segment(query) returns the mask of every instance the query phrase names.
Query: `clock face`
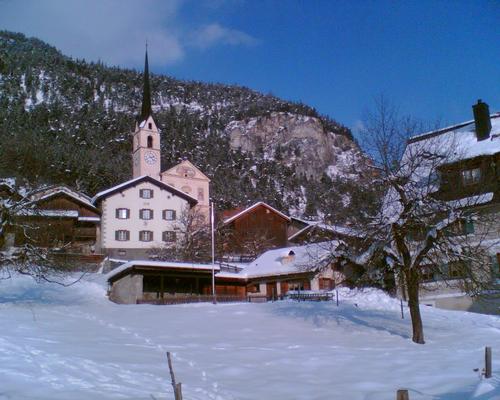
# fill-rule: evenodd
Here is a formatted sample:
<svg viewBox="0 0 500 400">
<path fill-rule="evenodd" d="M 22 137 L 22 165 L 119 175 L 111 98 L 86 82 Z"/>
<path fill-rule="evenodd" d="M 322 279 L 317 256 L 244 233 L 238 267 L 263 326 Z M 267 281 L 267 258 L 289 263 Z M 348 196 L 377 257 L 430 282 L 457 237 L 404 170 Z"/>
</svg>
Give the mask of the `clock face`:
<svg viewBox="0 0 500 400">
<path fill-rule="evenodd" d="M 156 154 L 150 151 L 149 151 L 144 154 L 144 159 L 146 163 L 150 165 L 154 164 L 157 160 L 157 158 Z"/>
</svg>

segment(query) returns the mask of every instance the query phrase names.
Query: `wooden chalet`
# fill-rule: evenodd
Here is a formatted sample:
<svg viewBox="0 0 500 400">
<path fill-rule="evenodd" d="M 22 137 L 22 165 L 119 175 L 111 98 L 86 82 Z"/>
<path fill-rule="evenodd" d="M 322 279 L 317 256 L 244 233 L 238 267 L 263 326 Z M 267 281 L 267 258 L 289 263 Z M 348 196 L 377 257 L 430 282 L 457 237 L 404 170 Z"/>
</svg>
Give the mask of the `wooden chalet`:
<svg viewBox="0 0 500 400">
<path fill-rule="evenodd" d="M 222 213 L 222 231 L 223 252 L 226 257 L 240 257 L 243 259 L 254 259 L 263 252 L 269 249 L 283 247 L 287 246 L 287 234 L 288 226 L 291 221 L 290 217 L 263 202 L 258 202 L 247 208 L 243 209 L 229 210 Z"/>
<path fill-rule="evenodd" d="M 100 212 L 92 203 L 90 198 L 65 186 L 58 186 L 45 188 L 34 193 L 29 196 L 31 206 L 22 211 L 17 218 L 29 227 L 26 231 L 17 228 L 15 244 L 19 245 L 28 241 L 32 242 L 38 246 L 54 248 L 54 252 L 68 255 L 81 256 L 87 262 L 100 262 L 102 258 L 98 248 L 100 228 Z"/>
</svg>

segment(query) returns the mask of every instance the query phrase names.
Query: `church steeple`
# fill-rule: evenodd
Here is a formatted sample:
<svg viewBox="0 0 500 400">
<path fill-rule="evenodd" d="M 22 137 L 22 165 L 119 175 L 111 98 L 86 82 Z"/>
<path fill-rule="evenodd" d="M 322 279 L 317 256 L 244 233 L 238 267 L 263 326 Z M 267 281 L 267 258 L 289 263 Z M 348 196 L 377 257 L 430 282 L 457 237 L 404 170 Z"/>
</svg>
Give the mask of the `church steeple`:
<svg viewBox="0 0 500 400">
<path fill-rule="evenodd" d="M 143 92 L 142 107 L 141 111 L 140 120 L 143 121 L 147 119 L 148 117 L 152 115 L 151 101 L 151 97 L 149 79 L 148 55 L 147 50 L 147 46 L 146 44 L 145 61 L 144 73 L 143 84 Z"/>
<path fill-rule="evenodd" d="M 143 97 L 140 118 L 136 124 L 136 128 L 133 137 L 133 177 L 135 178 L 140 176 L 147 175 L 159 180 L 161 167 L 160 162 L 160 134 L 152 116 L 151 98 L 149 80 L 148 54 L 146 46 L 145 60 Z"/>
</svg>

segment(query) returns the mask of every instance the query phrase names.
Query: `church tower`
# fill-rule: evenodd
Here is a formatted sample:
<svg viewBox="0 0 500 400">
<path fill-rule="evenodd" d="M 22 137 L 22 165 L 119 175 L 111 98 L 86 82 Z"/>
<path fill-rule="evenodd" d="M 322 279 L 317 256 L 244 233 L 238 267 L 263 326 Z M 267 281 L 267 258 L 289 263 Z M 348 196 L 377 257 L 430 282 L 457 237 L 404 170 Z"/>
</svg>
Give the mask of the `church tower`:
<svg viewBox="0 0 500 400">
<path fill-rule="evenodd" d="M 141 113 L 133 136 L 133 178 L 147 175 L 160 180 L 161 163 L 160 162 L 160 137 L 158 129 L 154 121 L 152 115 L 151 98 L 149 78 L 148 55 L 146 50 L 145 59 L 142 106 Z"/>
</svg>

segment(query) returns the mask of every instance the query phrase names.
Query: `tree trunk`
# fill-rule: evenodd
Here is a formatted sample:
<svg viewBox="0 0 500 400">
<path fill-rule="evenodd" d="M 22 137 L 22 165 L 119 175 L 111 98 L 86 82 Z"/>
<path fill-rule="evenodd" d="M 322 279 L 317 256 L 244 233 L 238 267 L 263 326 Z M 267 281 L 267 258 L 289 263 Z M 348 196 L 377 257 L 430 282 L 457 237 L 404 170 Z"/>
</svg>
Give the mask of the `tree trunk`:
<svg viewBox="0 0 500 400">
<path fill-rule="evenodd" d="M 407 284 L 408 300 L 408 304 L 410 311 L 412 326 L 413 334 L 412 338 L 413 342 L 420 344 L 425 344 L 424 338 L 423 327 L 420 311 L 419 304 L 419 279 L 418 272 L 412 269 L 408 269 L 405 273 Z"/>
</svg>

